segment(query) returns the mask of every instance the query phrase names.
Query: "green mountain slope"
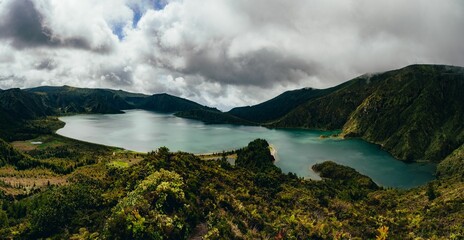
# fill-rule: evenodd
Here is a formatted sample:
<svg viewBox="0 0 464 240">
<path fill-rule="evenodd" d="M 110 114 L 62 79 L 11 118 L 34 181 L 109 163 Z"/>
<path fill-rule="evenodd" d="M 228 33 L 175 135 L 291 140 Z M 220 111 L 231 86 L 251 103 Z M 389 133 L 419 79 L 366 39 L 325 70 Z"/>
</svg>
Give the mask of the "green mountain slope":
<svg viewBox="0 0 464 240">
<path fill-rule="evenodd" d="M 40 117 L 43 117 L 52 113 L 52 109 L 49 108 L 44 102 L 42 98 L 36 95 L 25 92 L 19 89 L 10 89 L 8 90 L 0 91 L 0 123 L 4 123 L 13 124 L 18 121 L 26 119 L 32 119 Z"/>
<path fill-rule="evenodd" d="M 384 75 L 382 81 L 378 82 L 376 90 L 367 97 L 363 101 L 350 116 L 343 128 L 343 135 L 348 136 L 358 136 L 364 139 L 381 145 L 399 159 L 410 160 L 441 160 L 464 142 L 464 68 L 445 66 L 417 65 L 398 70 Z"/>
<path fill-rule="evenodd" d="M 295 109 L 281 119 L 271 124 L 272 127 L 297 127 L 327 129 L 343 129 L 343 136 L 350 137 L 360 137 L 370 142 L 379 144 L 397 158 L 404 160 L 441 160 L 464 142 L 464 94 L 464 69 L 459 67 L 432 65 L 413 65 L 401 69 L 373 75 L 365 75 L 350 81 L 333 93 L 311 100 Z"/>
<path fill-rule="evenodd" d="M 2 167 L 8 164 L 12 165 L 16 165 L 21 161 L 25 159 L 27 159 L 27 157 L 15 150 L 15 149 L 2 139 L 0 139 L 0 167 Z"/>
<path fill-rule="evenodd" d="M 448 156 L 442 161 L 440 163 L 437 168 L 437 173 L 438 177 L 443 178 L 451 178 L 456 177 L 464 179 L 464 144 L 455 150 Z"/>
<path fill-rule="evenodd" d="M 25 90 L 42 96 L 50 106 L 54 108 L 59 113 L 121 113 L 121 109 L 130 109 L 134 107 L 123 99 L 124 98 L 116 92 L 112 90 L 102 89 L 93 89 L 77 88 L 66 86 L 61 87 L 41 87 Z"/>
<path fill-rule="evenodd" d="M 121 110 L 132 109 L 143 109 L 153 111 L 164 112 L 168 113 L 198 109 L 202 109 L 215 110 L 189 100 L 163 93 L 161 94 L 148 95 L 126 92 L 121 90 L 101 89 L 76 88 L 67 86 L 59 87 L 53 87 L 48 86 L 28 89 L 26 91 L 35 93 L 43 96 L 46 100 L 48 104 L 60 113 L 121 113 Z"/>
<path fill-rule="evenodd" d="M 310 100 L 327 94 L 337 89 L 337 87 L 333 88 L 325 89 L 322 90 L 318 89 L 306 88 L 289 91 L 285 92 L 278 96 L 272 99 L 259 104 L 253 106 L 239 107 L 231 109 L 228 113 L 235 116 L 252 122 L 261 123 L 265 123 L 282 117 L 296 107 Z"/>
<path fill-rule="evenodd" d="M 374 85 L 369 83 L 376 80 L 375 78 L 370 81 L 363 77 L 360 77 L 343 84 L 337 88 L 337 90 L 326 95 L 311 100 L 299 106 L 280 119 L 270 124 L 271 127 L 284 128 L 303 128 L 326 129 L 340 129 L 344 124 L 350 115 L 362 101 L 366 97 L 373 91 Z"/>
</svg>

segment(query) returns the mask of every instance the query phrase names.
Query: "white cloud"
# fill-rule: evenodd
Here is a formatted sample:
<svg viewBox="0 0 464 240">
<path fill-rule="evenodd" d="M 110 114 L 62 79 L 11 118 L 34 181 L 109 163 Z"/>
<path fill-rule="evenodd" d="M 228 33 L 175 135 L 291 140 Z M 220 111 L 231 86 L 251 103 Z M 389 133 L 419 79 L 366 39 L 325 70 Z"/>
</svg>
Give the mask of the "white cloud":
<svg viewBox="0 0 464 240">
<path fill-rule="evenodd" d="M 464 48 L 461 43 L 464 33 L 461 28 L 464 23 L 464 4 L 459 0 L 434 1 L 430 0 L 414 0 L 408 1 L 332 0 L 293 1 L 261 0 L 251 1 L 237 0 L 145 0 L 141 1 L 129 0 L 72 1 L 52 0 L 0 0 L 0 51 L 0 88 L 15 87 L 29 87 L 46 84 L 60 85 L 65 84 L 83 87 L 109 87 L 149 93 L 166 92 L 195 100 L 205 104 L 227 108 L 231 106 L 253 104 L 270 98 L 285 90 L 302 87 L 329 87 L 366 72 L 384 71 L 414 63 L 434 63 L 464 65 Z M 33 17 L 27 18 L 19 11 L 28 11 Z M 117 34 L 124 35 L 119 40 Z"/>
</svg>

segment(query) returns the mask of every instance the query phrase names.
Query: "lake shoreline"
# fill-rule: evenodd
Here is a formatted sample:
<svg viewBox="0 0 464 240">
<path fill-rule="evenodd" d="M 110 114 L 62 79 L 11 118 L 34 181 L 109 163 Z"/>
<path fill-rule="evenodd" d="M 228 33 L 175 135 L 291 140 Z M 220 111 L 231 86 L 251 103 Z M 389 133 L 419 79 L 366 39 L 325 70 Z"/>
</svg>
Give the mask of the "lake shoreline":
<svg viewBox="0 0 464 240">
<path fill-rule="evenodd" d="M 361 173 L 368 176 L 380 185 L 388 187 L 410 188 L 424 184 L 429 181 L 435 179 L 433 166 L 418 164 L 406 164 L 393 158 L 390 154 L 377 146 L 361 139 L 320 139 L 322 132 L 307 130 L 280 130 L 255 127 L 228 125 L 207 125 L 197 121 L 173 117 L 169 114 L 160 114 L 142 110 L 132 110 L 122 114 L 79 115 L 60 117 L 61 121 L 65 122 L 65 126 L 57 131 L 59 135 L 82 141 L 125 149 L 137 152 L 149 152 L 164 146 L 174 152 L 179 151 L 191 153 L 205 160 L 211 160 L 220 159 L 224 152 L 230 160 L 236 158 L 235 151 L 245 146 L 252 140 L 259 138 L 268 140 L 270 153 L 274 158 L 274 164 L 285 172 L 292 172 L 301 177 L 314 176 L 313 172 L 308 167 L 327 159 L 355 169 Z M 220 149 L 230 149 L 224 151 Z"/>
</svg>

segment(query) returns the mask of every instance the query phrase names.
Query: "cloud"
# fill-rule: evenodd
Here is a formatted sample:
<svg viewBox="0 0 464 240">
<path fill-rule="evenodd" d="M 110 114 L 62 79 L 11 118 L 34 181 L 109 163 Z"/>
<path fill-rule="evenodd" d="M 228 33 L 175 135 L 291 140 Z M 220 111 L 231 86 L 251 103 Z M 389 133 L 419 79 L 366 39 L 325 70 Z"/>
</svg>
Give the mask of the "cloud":
<svg viewBox="0 0 464 240">
<path fill-rule="evenodd" d="M 243 0 L 127 0 L 73 1 L 51 0 L 0 0 L 0 78 L 12 78 L 0 82 L 0 87 L 29 87 L 44 84 L 119 88 L 147 93 L 167 92 L 207 104 L 224 108 L 239 105 L 249 105 L 271 98 L 285 90 L 304 87 L 324 88 L 332 86 L 367 72 L 384 71 L 416 63 L 433 63 L 457 65 L 464 65 L 464 48 L 461 43 L 464 33 L 461 28 L 464 23 L 464 3 L 459 0 L 434 1 L 430 0 L 390 1 L 352 0 L 322 0 L 300 1 L 256 0 L 251 2 Z"/>
<path fill-rule="evenodd" d="M 128 22 L 133 13 L 127 6 L 123 5 L 119 8 L 115 8 L 111 11 L 106 11 L 110 6 L 108 1 L 103 9 L 102 1 L 96 5 L 89 2 L 86 4 L 66 1 L 16 0 L 7 0 L 1 3 L 0 14 L 2 20 L 0 24 L 0 37 L 9 41 L 11 45 L 18 49 L 38 47 L 63 48 L 72 48 L 88 50 L 104 53 L 112 51 L 117 43 L 117 39 L 114 35 L 110 26 L 122 25 Z"/>
<path fill-rule="evenodd" d="M 51 47 L 60 46 L 68 46 L 80 48 L 90 48 L 89 43 L 83 38 L 61 38 L 53 34 L 52 29 L 46 26 L 44 17 L 36 8 L 33 2 L 29 0 L 14 0 L 2 4 L 7 5 L 3 7 L 2 15 L 3 17 L 0 26 L 0 38 L 8 39 L 11 40 L 11 44 L 15 47 L 20 49 L 28 47 L 47 46 Z"/>
</svg>

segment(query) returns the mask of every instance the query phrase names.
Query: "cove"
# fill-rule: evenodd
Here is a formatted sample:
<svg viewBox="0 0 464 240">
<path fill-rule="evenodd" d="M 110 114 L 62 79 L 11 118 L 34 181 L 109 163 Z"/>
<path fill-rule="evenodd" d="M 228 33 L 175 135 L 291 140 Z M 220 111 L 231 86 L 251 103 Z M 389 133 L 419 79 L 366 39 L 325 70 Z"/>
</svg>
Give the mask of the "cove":
<svg viewBox="0 0 464 240">
<path fill-rule="evenodd" d="M 329 160 L 355 169 L 361 173 L 370 177 L 378 184 L 386 187 L 409 188 L 423 184 L 434 179 L 436 164 L 426 163 L 405 163 L 397 160 L 377 146 L 358 139 L 337 139 L 331 138 L 321 139 L 320 135 L 329 133 L 320 131 L 268 129 L 263 127 L 227 125 L 210 125 L 194 120 L 178 118 L 170 114 L 163 114 L 140 110 L 129 110 L 122 114 L 108 114 L 76 115 L 59 118 L 67 124 L 56 132 L 60 135 L 89 142 L 120 147 L 130 150 L 145 152 L 154 150 L 162 146 L 166 146 L 172 151 L 182 151 L 196 153 L 222 152 L 224 150 L 231 150 L 243 147 L 256 138 L 264 138 L 277 149 L 277 159 L 275 164 L 285 172 L 292 172 L 301 177 L 313 179 L 320 179 L 318 175 L 310 169 L 312 165 Z"/>
</svg>

